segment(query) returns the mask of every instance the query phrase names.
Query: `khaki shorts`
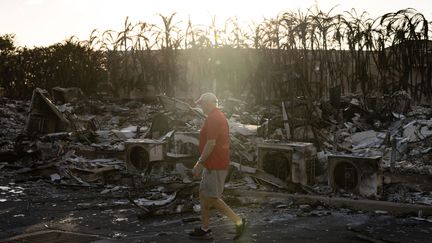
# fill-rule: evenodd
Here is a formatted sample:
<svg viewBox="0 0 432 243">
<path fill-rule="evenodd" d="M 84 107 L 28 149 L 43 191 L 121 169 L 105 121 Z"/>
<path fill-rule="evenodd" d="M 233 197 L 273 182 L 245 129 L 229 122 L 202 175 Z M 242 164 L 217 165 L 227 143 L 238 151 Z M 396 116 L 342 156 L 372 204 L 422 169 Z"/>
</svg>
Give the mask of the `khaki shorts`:
<svg viewBox="0 0 432 243">
<path fill-rule="evenodd" d="M 200 185 L 200 191 L 204 196 L 214 198 L 221 198 L 224 187 L 225 180 L 228 172 L 227 170 L 209 170 L 205 168 L 203 170 L 202 177 Z"/>
</svg>

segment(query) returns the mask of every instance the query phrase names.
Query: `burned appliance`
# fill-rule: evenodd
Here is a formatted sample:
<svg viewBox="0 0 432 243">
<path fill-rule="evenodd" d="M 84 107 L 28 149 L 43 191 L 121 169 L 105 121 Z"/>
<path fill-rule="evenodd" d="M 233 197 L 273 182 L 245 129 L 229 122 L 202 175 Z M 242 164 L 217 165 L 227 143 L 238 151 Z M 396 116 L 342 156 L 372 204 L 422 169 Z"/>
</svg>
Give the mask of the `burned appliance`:
<svg viewBox="0 0 432 243">
<path fill-rule="evenodd" d="M 291 177 L 292 157 L 292 149 L 284 144 L 268 143 L 257 143 L 258 151 L 258 161 L 257 168 L 275 176 L 283 180 L 287 181 L 291 181 L 292 175 Z"/>
<path fill-rule="evenodd" d="M 199 132 L 178 132 L 176 131 L 171 138 L 168 143 L 167 153 L 167 157 L 174 158 L 185 158 L 192 157 L 197 158 L 201 155 L 198 149 L 199 143 Z"/>
<path fill-rule="evenodd" d="M 328 157 L 328 183 L 335 189 L 342 189 L 346 191 L 366 196 L 376 195 L 378 190 L 378 174 L 379 164 L 381 160 L 381 156 L 367 157 L 360 157 L 345 155 L 332 155 Z"/>
<path fill-rule="evenodd" d="M 151 162 L 161 161 L 165 159 L 166 152 L 165 143 L 157 140 L 147 139 L 129 139 L 125 141 L 126 157 L 126 167 L 128 171 L 137 172 L 147 172 L 151 167 Z"/>
<path fill-rule="evenodd" d="M 316 150 L 312 143 L 293 142 L 288 143 L 257 143 L 258 151 L 258 168 L 283 180 L 304 185 L 312 184 L 314 182 L 315 172 L 315 166 Z"/>
<path fill-rule="evenodd" d="M 297 183 L 304 185 L 312 185 L 315 181 L 315 165 L 317 154 L 316 148 L 312 143 L 298 142 L 291 142 L 286 145 L 293 149 L 292 160 L 292 182 Z"/>
</svg>

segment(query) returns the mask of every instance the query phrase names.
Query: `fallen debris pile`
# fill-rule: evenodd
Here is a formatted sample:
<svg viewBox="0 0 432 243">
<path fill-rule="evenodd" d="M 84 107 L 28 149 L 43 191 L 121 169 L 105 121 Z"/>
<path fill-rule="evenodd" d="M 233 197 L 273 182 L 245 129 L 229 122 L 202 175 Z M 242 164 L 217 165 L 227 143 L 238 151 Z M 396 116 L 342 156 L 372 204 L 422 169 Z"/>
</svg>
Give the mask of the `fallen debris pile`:
<svg viewBox="0 0 432 243">
<path fill-rule="evenodd" d="M 231 97 L 221 100 L 221 109 L 227 116 L 230 128 L 231 146 L 231 168 L 226 189 L 286 192 L 355 198 L 369 198 L 398 202 L 432 205 L 431 183 L 432 179 L 431 147 L 432 139 L 432 108 L 411 106 L 410 97 L 404 92 L 397 92 L 390 97 L 374 97 L 348 96 L 334 100 L 317 102 L 301 98 L 276 104 L 252 106 L 240 100 Z M 137 100 L 100 100 L 86 97 L 79 89 L 55 87 L 51 94 L 39 88 L 35 89 L 31 102 L 9 100 L 5 98 L 0 99 L 0 122 L 3 128 L 0 132 L 0 170 L 7 171 L 0 176 L 13 179 L 16 183 L 42 179 L 58 185 L 100 188 L 101 194 L 123 193 L 123 203 L 131 203 L 142 209 L 145 214 L 178 213 L 197 209 L 198 202 L 191 196 L 197 188 L 190 171 L 198 156 L 198 134 L 205 116 L 200 109 L 194 108 L 184 101 L 160 95 L 154 103 L 143 103 Z"/>
<path fill-rule="evenodd" d="M 21 133 L 25 123 L 26 119 L 26 112 L 30 102 L 14 100 L 10 100 L 4 97 L 0 97 L 0 127 L 3 129 L 0 129 L 0 161 L 6 162 L 7 161 L 13 161 L 17 158 L 14 150 L 15 146 L 15 141 L 20 133 Z"/>
</svg>

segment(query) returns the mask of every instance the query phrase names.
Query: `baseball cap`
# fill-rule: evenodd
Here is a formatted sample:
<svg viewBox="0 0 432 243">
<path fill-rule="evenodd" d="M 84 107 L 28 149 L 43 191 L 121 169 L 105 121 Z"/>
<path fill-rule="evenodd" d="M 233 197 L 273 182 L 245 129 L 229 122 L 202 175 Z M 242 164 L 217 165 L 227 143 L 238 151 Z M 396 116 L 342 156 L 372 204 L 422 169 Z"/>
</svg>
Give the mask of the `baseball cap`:
<svg viewBox="0 0 432 243">
<path fill-rule="evenodd" d="M 199 103 L 203 101 L 212 102 L 217 103 L 218 101 L 218 100 L 215 94 L 208 92 L 207 93 L 203 93 L 198 100 L 195 101 L 195 103 Z"/>
</svg>

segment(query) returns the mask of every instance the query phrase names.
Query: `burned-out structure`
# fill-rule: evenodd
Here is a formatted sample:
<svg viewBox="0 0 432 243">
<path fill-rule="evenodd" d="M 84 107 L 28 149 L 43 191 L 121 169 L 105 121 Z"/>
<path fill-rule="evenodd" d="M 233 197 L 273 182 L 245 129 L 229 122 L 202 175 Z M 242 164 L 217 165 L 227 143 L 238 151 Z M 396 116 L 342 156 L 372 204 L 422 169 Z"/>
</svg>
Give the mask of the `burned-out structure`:
<svg viewBox="0 0 432 243">
<path fill-rule="evenodd" d="M 27 133 L 45 134 L 49 133 L 62 132 L 68 130 L 69 122 L 53 103 L 47 98 L 48 92 L 38 88 L 34 90 L 31 102 L 30 113 L 27 120 L 26 129 Z"/>
<path fill-rule="evenodd" d="M 431 174 L 431 168 L 426 159 L 429 152 L 426 146 L 429 135 L 429 120 L 425 119 L 429 111 L 425 108 L 415 111 L 405 103 L 401 103 L 400 114 L 390 110 L 392 118 L 371 120 L 375 111 L 364 108 L 360 97 L 340 97 L 340 108 L 331 113 L 324 113 L 332 107 L 331 102 L 313 103 L 306 100 L 292 104 L 288 101 L 264 109 L 260 106 L 251 109 L 257 113 L 243 112 L 245 103 L 237 99 L 229 98 L 221 100 L 221 109 L 228 114 L 230 128 L 232 171 L 230 179 L 244 181 L 246 188 L 272 187 L 276 190 L 284 190 L 320 194 L 330 186 L 330 193 L 387 199 L 393 198 L 386 190 L 393 184 L 388 178 L 389 173 L 394 175 L 412 172 L 428 178 Z M 101 158 L 109 164 L 104 168 L 102 161 L 95 166 L 105 173 L 92 175 L 102 185 L 108 181 L 112 182 L 105 172 L 119 170 L 124 171 L 116 176 L 119 184 L 123 182 L 118 175 L 137 177 L 132 187 L 147 176 L 178 174 L 182 181 L 193 182 L 189 171 L 198 156 L 198 132 L 205 117 L 201 111 L 178 99 L 161 95 L 153 104 L 143 104 L 134 99 L 122 106 L 112 103 L 108 105 L 95 100 L 75 98 L 83 96 L 82 92 L 72 91 L 74 98 L 51 100 L 48 92 L 38 88 L 34 92 L 25 121 L 24 136 L 15 141 L 13 153 L 24 158 L 37 152 L 40 159 L 56 162 L 50 165 L 59 171 L 50 175 L 69 183 L 91 185 L 76 174 L 87 170 L 80 167 L 81 162 Z M 394 95 L 394 101 L 400 100 L 404 93 Z M 75 89 L 55 88 L 61 93 Z M 30 165 L 30 171 L 38 170 L 37 164 Z M 419 121 L 415 116 L 423 117 Z M 380 129 L 372 128 L 379 125 Z M 380 109 L 379 104 L 374 109 Z"/>
<path fill-rule="evenodd" d="M 227 117 L 230 130 L 231 164 L 226 187 L 227 197 L 239 197 L 243 205 L 265 198 L 282 197 L 312 203 L 322 203 L 331 207 L 341 206 L 381 213 L 416 215 L 427 220 L 432 211 L 430 187 L 432 167 L 428 161 L 430 150 L 432 108 L 425 106 L 412 106 L 410 94 L 400 91 L 389 97 L 377 97 L 372 101 L 358 95 L 347 96 L 339 94 L 336 100 L 314 101 L 304 98 L 265 105 L 253 105 L 232 97 L 223 97 L 220 101 L 220 107 Z M 199 186 L 191 175 L 191 169 L 198 157 L 198 134 L 205 117 L 201 110 L 190 105 L 189 101 L 161 95 L 148 104 L 136 99 L 123 101 L 110 98 L 93 98 L 73 89 L 59 88 L 53 89 L 53 95 L 42 89 L 36 88 L 29 103 L 19 103 L 3 98 L 2 112 L 6 115 L 2 122 L 11 129 L 3 132 L 3 136 L 9 139 L 9 143 L 3 145 L 0 155 L 4 161 L 1 165 L 15 181 L 31 181 L 38 178 L 57 185 L 100 189 L 100 195 L 117 195 L 122 200 L 117 203 L 128 204 L 139 210 L 141 219 L 156 215 L 169 215 L 197 211 L 198 200 L 192 196 Z M 250 199 L 247 193 L 267 193 Z M 309 206 L 299 205 L 299 210 L 310 212 Z M 6 191 L 6 200 L 13 200 Z"/>
</svg>

